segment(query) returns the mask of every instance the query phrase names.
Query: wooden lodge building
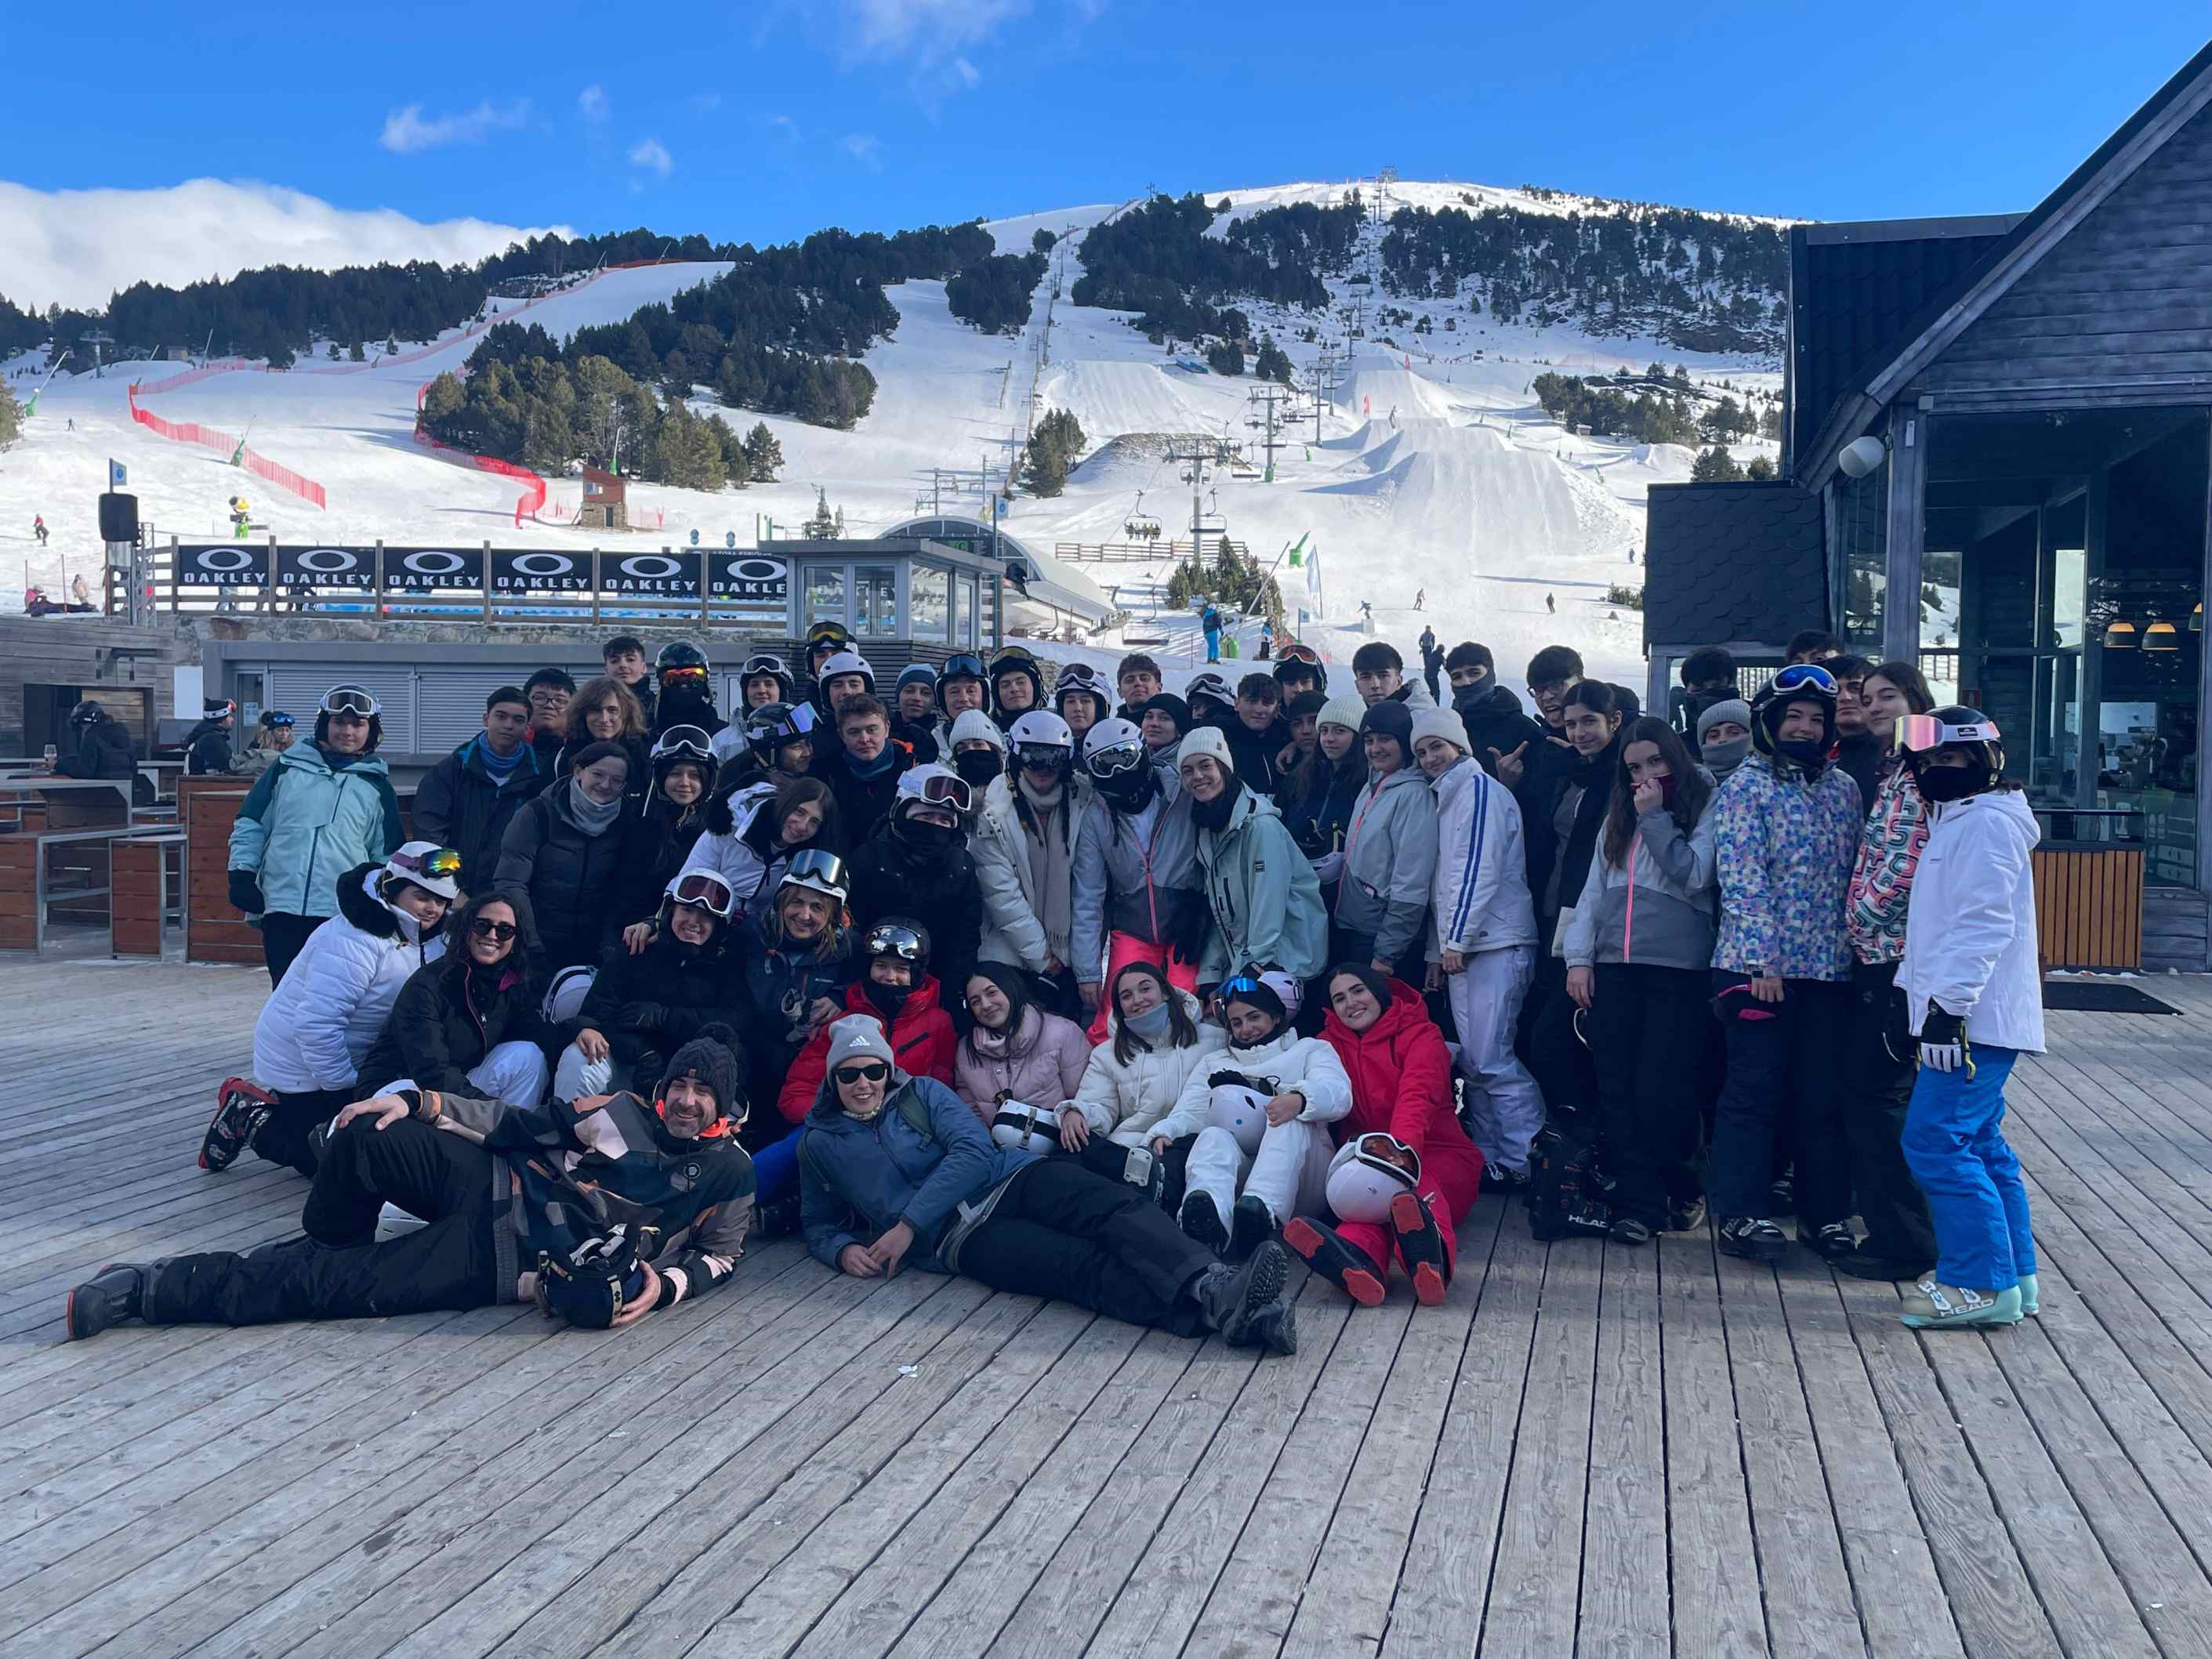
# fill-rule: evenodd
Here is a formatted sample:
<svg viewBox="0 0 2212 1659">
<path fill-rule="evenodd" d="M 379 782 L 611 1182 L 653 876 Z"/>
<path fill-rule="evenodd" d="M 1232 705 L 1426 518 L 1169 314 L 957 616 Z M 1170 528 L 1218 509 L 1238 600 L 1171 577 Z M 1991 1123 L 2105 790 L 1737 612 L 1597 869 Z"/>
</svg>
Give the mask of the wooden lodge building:
<svg viewBox="0 0 2212 1659">
<path fill-rule="evenodd" d="M 1701 643 L 1729 644 L 1743 661 L 1774 663 L 1790 633 L 1825 623 L 1863 656 L 1919 661 L 1939 701 L 1978 705 L 2004 732 L 2008 769 L 2027 788 L 2046 837 L 2037 869 L 2045 955 L 2054 965 L 2205 969 L 2212 806 L 2198 781 L 2208 695 L 2202 628 L 2212 526 L 2212 46 L 2207 46 L 2039 204 L 2021 216 L 1802 225 L 1792 230 L 1784 476 L 1774 483 L 1656 486 L 1650 493 L 1645 625 L 1651 695 L 1662 705 L 1682 654 Z"/>
</svg>

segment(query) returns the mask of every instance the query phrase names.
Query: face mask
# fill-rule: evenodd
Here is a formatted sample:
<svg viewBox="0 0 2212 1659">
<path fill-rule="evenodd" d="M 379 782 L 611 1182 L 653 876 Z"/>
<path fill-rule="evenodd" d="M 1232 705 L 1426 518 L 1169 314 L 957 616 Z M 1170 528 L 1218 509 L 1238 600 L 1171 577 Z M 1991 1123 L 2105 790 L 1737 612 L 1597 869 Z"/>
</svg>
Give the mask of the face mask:
<svg viewBox="0 0 2212 1659">
<path fill-rule="evenodd" d="M 1827 744 L 1819 739 L 1801 739 L 1778 740 L 1774 746 L 1781 758 L 1808 773 L 1816 772 L 1823 768 L 1826 763 Z"/>
<path fill-rule="evenodd" d="M 1751 738 L 1747 734 L 1744 737 L 1725 740 L 1711 740 L 1703 745 L 1701 757 L 1708 767 L 1718 770 L 1731 769 L 1741 763 L 1750 750 Z"/>
<path fill-rule="evenodd" d="M 934 850 L 952 848 L 959 843 L 963 832 L 956 827 L 926 822 L 909 817 L 902 821 L 898 826 L 899 833 L 913 845 L 921 848 Z"/>
<path fill-rule="evenodd" d="M 958 775 L 973 788 L 981 789 L 1002 773 L 1003 766 L 1000 756 L 994 750 L 969 750 L 954 756 L 954 767 Z"/>
<path fill-rule="evenodd" d="M 1487 680 L 1477 682 L 1474 684 L 1455 689 L 1452 695 L 1452 702 L 1455 711 L 1464 714 L 1487 699 L 1488 695 Z"/>
<path fill-rule="evenodd" d="M 1920 795 L 1929 802 L 1939 804 L 1956 801 L 1974 793 L 1982 786 L 1985 775 L 1974 769 L 1949 767 L 1925 767 L 1915 773 Z"/>
<path fill-rule="evenodd" d="M 866 994 L 871 1004 L 888 1017 L 902 1008 L 911 992 L 908 987 L 884 984 L 872 978 L 866 982 Z"/>
<path fill-rule="evenodd" d="M 1141 1015 L 1122 1017 L 1125 1029 L 1150 1043 L 1156 1042 L 1169 1032 L 1171 1018 L 1171 1009 L 1164 1002 Z"/>
</svg>

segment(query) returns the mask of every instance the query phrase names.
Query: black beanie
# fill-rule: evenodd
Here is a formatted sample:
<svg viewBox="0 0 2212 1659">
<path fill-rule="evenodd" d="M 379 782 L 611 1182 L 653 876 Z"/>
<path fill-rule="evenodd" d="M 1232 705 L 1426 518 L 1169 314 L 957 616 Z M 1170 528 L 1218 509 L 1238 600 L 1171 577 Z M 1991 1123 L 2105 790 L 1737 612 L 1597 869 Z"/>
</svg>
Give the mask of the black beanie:
<svg viewBox="0 0 2212 1659">
<path fill-rule="evenodd" d="M 1176 695 L 1163 692 L 1150 699 L 1145 705 L 1140 714 L 1156 710 L 1167 714 L 1174 724 L 1178 736 L 1187 735 L 1193 726 L 1193 718 L 1189 704 Z"/>
<path fill-rule="evenodd" d="M 749 1110 L 738 1086 L 739 1061 L 736 1052 L 739 1041 L 736 1032 L 726 1024 L 714 1022 L 675 1052 L 660 1079 L 659 1092 L 664 1097 L 670 1081 L 690 1077 L 705 1085 L 714 1098 L 720 1115 L 742 1124 Z"/>
<path fill-rule="evenodd" d="M 1407 759 L 1412 757 L 1413 714 L 1405 704 L 1386 698 L 1370 707 L 1362 720 L 1361 735 L 1380 734 L 1395 739 Z"/>
</svg>

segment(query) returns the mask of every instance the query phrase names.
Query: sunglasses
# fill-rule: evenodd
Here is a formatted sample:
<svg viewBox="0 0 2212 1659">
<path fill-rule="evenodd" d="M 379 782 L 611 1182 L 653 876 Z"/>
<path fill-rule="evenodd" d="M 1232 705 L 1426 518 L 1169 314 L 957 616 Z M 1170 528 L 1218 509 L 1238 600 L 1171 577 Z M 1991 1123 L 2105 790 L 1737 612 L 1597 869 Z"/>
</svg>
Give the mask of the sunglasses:
<svg viewBox="0 0 2212 1659">
<path fill-rule="evenodd" d="M 673 755 L 687 756 L 701 760 L 711 759 L 713 753 L 711 738 L 702 727 L 686 724 L 668 728 L 655 744 L 652 751 L 653 758 L 659 759 Z"/>
<path fill-rule="evenodd" d="M 1134 771 L 1146 763 L 1142 744 L 1124 743 L 1093 750 L 1085 756 L 1085 764 L 1095 778 L 1104 779 Z"/>
<path fill-rule="evenodd" d="M 720 876 L 708 872 L 698 872 L 679 877 L 673 895 L 678 904 L 703 908 L 719 919 L 727 919 L 733 907 L 734 895 L 729 885 Z"/>
<path fill-rule="evenodd" d="M 325 693 L 318 706 L 324 714 L 372 718 L 380 714 L 380 708 L 374 697 L 361 688 L 340 685 Z"/>
<path fill-rule="evenodd" d="M 1786 693 L 1804 689 L 1810 689 L 1831 697 L 1838 694 L 1838 684 L 1829 670 L 1817 664 L 1808 663 L 1790 665 L 1784 668 L 1774 676 L 1771 683 L 1776 693 Z"/>
<path fill-rule="evenodd" d="M 498 942 L 506 942 L 516 938 L 518 928 L 514 924 L 497 921 L 483 918 L 477 918 L 471 922 L 469 931 L 471 937 Z"/>
<path fill-rule="evenodd" d="M 834 1073 L 836 1080 L 841 1085 L 850 1085 L 864 1082 L 880 1082 L 888 1079 L 891 1067 L 882 1060 L 867 1060 L 838 1066 Z"/>
</svg>

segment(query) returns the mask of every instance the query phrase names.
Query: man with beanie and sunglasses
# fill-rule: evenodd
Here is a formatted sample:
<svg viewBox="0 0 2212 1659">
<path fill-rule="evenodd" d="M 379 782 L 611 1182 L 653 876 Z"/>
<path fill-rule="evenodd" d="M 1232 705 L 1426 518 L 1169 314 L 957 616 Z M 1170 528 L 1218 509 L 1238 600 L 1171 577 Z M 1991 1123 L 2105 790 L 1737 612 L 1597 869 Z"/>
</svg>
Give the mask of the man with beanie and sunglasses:
<svg viewBox="0 0 2212 1659">
<path fill-rule="evenodd" d="M 627 1328 L 656 1310 L 720 1289 L 741 1258 L 752 1211 L 753 1169 L 736 1135 L 746 1115 L 729 1028 L 716 1025 L 677 1050 L 651 1103 L 625 1092 L 527 1110 L 506 1103 L 410 1088 L 348 1105 L 333 1120 L 301 1219 L 305 1237 L 241 1255 L 225 1250 L 106 1267 L 70 1293 L 66 1317 L 71 1338 L 88 1338 L 123 1320 L 244 1326 L 307 1319 L 374 1317 L 537 1300 L 543 1311 L 597 1328 Z M 378 1217 L 389 1202 L 427 1224 L 381 1243 L 375 1240 Z M 611 1282 L 600 1271 L 612 1261 L 623 1269 Z"/>
</svg>

